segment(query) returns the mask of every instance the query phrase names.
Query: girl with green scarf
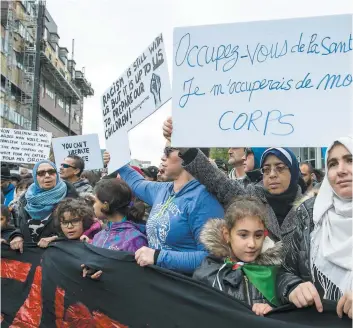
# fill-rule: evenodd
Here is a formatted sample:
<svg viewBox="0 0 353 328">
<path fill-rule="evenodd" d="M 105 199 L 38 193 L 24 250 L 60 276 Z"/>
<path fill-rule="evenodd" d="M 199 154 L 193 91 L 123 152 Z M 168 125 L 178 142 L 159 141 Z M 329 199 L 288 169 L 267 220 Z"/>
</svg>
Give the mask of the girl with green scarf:
<svg viewBox="0 0 353 328">
<path fill-rule="evenodd" d="M 277 270 L 281 263 L 281 243 L 274 244 L 268 237 L 265 222 L 266 212 L 262 205 L 257 199 L 249 197 L 242 197 L 236 199 L 228 208 L 224 219 L 211 219 L 205 225 L 199 238 L 210 254 L 194 273 L 193 278 L 209 285 L 232 296 L 250 306 L 255 313 L 262 316 L 268 313 L 275 307 L 279 305 L 275 295 L 275 287 Z"/>
</svg>

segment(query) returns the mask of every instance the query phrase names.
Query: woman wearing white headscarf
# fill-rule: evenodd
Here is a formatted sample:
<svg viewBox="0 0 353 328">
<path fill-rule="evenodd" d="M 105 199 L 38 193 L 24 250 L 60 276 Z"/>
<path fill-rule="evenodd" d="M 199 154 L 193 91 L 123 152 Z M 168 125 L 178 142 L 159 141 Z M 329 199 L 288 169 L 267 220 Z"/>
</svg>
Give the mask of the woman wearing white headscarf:
<svg viewBox="0 0 353 328">
<path fill-rule="evenodd" d="M 338 300 L 337 309 L 338 316 L 342 317 L 344 312 L 352 319 L 352 248 L 353 244 L 352 231 L 352 163 L 353 137 L 349 136 L 336 140 L 328 149 L 326 155 L 326 174 L 318 195 L 307 200 L 299 206 L 296 213 L 298 221 L 298 226 L 293 238 L 282 269 L 279 273 L 277 283 L 278 295 L 283 302 L 291 302 L 299 308 L 315 304 L 318 311 L 322 312 L 323 308 L 321 299 Z"/>
</svg>

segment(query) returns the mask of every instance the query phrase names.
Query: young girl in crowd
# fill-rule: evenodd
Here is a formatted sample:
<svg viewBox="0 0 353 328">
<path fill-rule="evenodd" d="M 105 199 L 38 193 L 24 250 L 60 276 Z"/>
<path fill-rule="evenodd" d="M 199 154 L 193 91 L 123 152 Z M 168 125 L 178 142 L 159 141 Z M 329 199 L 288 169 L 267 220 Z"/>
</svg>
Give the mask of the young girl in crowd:
<svg viewBox="0 0 353 328">
<path fill-rule="evenodd" d="M 107 224 L 105 228 L 94 236 L 92 244 L 96 246 L 109 249 L 133 252 L 148 244 L 145 232 L 145 226 L 137 223 L 137 218 L 133 215 L 134 211 L 131 206 L 132 198 L 132 192 L 128 185 L 123 181 L 118 179 L 109 179 L 98 182 L 95 188 L 95 198 L 94 209 L 96 217 L 105 217 Z"/>
<path fill-rule="evenodd" d="M 239 300 L 248 304 L 257 315 L 263 316 L 269 312 L 278 304 L 275 295 L 275 282 L 277 270 L 281 263 L 281 243 L 274 244 L 266 235 L 265 218 L 265 209 L 255 198 L 247 197 L 239 197 L 229 206 L 224 219 L 211 219 L 205 225 L 201 233 L 200 239 L 210 253 L 199 268 L 194 273 L 193 278 L 203 282 L 228 294 Z"/>
<path fill-rule="evenodd" d="M 11 235 L 11 233 L 15 231 L 15 228 L 14 227 L 10 225 L 11 214 L 7 206 L 2 204 L 1 207 L 1 243 L 7 243 L 10 235 Z"/>
<path fill-rule="evenodd" d="M 86 204 L 85 200 L 80 198 L 74 199 L 68 198 L 60 202 L 56 210 L 56 216 L 57 224 L 59 228 L 59 236 L 64 236 L 70 240 L 78 240 L 85 236 L 85 232 L 87 231 L 95 224 L 93 208 Z"/>
<path fill-rule="evenodd" d="M 107 224 L 105 228 L 94 236 L 92 243 L 94 246 L 121 251 L 135 252 L 142 247 L 148 245 L 147 238 L 145 234 L 145 226 L 137 223 L 141 220 L 135 217 L 133 213 L 138 213 L 132 207 L 132 192 L 128 185 L 123 181 L 119 179 L 102 179 L 96 186 L 94 190 L 95 196 L 94 210 L 97 218 L 105 217 Z M 97 271 L 88 267 L 83 263 L 81 267 L 83 271 L 83 277 L 89 276 L 93 279 L 99 279 L 102 273 L 102 269 Z"/>
</svg>

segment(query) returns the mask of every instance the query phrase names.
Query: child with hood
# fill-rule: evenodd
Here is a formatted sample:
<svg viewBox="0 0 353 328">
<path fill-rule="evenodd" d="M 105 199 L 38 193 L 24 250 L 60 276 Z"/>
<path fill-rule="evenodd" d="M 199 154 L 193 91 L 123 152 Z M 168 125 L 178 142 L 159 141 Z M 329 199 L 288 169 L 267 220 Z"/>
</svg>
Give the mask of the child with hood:
<svg viewBox="0 0 353 328">
<path fill-rule="evenodd" d="M 249 305 L 256 314 L 263 316 L 272 310 L 278 303 L 275 294 L 275 287 L 277 270 L 281 263 L 281 243 L 274 244 L 266 235 L 265 218 L 265 210 L 260 202 L 254 198 L 248 197 L 239 197 L 229 206 L 224 219 L 212 219 L 207 222 L 201 233 L 200 239 L 210 253 L 199 268 L 194 272 L 193 278 L 203 282 Z"/>
</svg>

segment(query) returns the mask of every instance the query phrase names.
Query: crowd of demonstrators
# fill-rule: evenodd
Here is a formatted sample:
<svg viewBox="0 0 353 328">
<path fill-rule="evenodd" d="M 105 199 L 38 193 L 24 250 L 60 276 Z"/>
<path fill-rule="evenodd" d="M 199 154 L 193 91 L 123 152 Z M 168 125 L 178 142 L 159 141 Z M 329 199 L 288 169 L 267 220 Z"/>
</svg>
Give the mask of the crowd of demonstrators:
<svg viewBox="0 0 353 328">
<path fill-rule="evenodd" d="M 279 304 L 275 293 L 276 273 L 281 263 L 281 242 L 270 248 L 265 244 L 266 236 L 265 221 L 266 213 L 262 204 L 256 199 L 248 197 L 238 197 L 228 208 L 223 219 L 211 219 L 205 225 L 200 236 L 202 242 L 210 253 L 199 268 L 194 273 L 193 278 L 201 281 L 249 305 L 257 315 L 265 315 Z"/>
<path fill-rule="evenodd" d="M 296 227 L 294 202 L 298 200 L 302 197 L 301 189 L 298 184 L 300 171 L 296 157 L 290 149 L 286 148 L 268 148 L 263 154 L 260 161 L 260 166 L 262 171 L 263 177 L 261 184 L 248 184 L 246 187 L 236 179 L 234 180 L 229 178 L 219 170 L 213 167 L 205 156 L 197 149 L 179 149 L 185 170 L 197 179 L 214 195 L 215 195 L 220 203 L 227 207 L 232 203 L 234 197 L 246 195 L 253 196 L 259 199 L 267 209 L 267 217 L 266 224 L 270 239 L 275 242 L 283 240 L 284 250 L 288 247 L 290 241 Z M 165 121 L 163 129 L 165 138 L 171 139 L 172 125 L 171 119 Z"/>
<path fill-rule="evenodd" d="M 88 180 L 84 178 L 81 178 L 81 175 L 84 170 L 85 166 L 84 161 L 81 157 L 74 155 L 70 155 L 64 159 L 63 163 L 60 164 L 60 178 L 65 181 L 71 183 L 79 194 L 85 192 L 92 192 L 93 189 Z"/>
<path fill-rule="evenodd" d="M 33 179 L 29 178 L 25 178 L 21 180 L 20 180 L 16 186 L 15 191 L 15 196 L 13 200 L 9 203 L 8 207 L 12 217 L 12 220 L 11 220 L 14 225 L 14 226 L 18 227 L 18 221 L 19 217 L 18 208 L 19 200 L 24 193 L 28 190 L 29 186 L 33 183 Z"/>
<path fill-rule="evenodd" d="M 8 206 L 15 196 L 15 186 L 12 182 L 12 178 L 11 176 L 10 169 L 6 166 L 1 166 L 1 191 L 4 196 L 4 200 L 2 203 L 7 206 Z"/>
<path fill-rule="evenodd" d="M 142 266 L 153 264 L 190 275 L 200 264 L 207 253 L 199 238 L 200 233 L 203 226 L 210 217 L 223 217 L 224 213 L 223 208 L 211 194 L 182 167 L 182 162 L 178 150 L 166 146 L 162 161 L 165 179 L 173 182 L 156 182 L 146 181 L 143 177 L 130 167 L 126 166 L 118 170 L 120 177 L 129 185 L 136 196 L 152 207 L 146 226 L 148 247 L 143 247 L 135 253 L 136 261 Z M 105 152 L 104 157 L 105 163 L 109 162 L 110 158 L 109 154 Z"/>
<path fill-rule="evenodd" d="M 315 304 L 318 311 L 323 311 L 321 298 L 338 301 L 337 312 L 341 318 L 344 312 L 352 319 L 352 204 L 352 161 L 353 141 L 352 137 L 346 137 L 337 140 L 328 148 L 326 158 L 326 174 L 316 197 L 312 197 L 304 201 L 299 207 L 296 213 L 297 228 L 290 245 L 290 252 L 287 253 L 283 267 L 278 276 L 277 287 L 279 296 L 284 303 L 289 302 L 293 303 L 299 308 Z"/>
<path fill-rule="evenodd" d="M 28 172 L 21 172 L 20 176 L 14 176 L 7 167 L 2 167 L 1 178 L 2 205 L 1 210 L 1 242 L 10 244 L 11 249 L 22 251 L 24 242 L 35 243 L 44 249 L 53 242 L 74 241 L 88 242 L 94 247 L 134 253 L 137 266 L 155 265 L 188 275 L 249 305 L 256 315 L 265 315 L 279 305 L 292 303 L 297 307 L 315 306 L 319 312 L 323 311 L 322 299 L 336 301 L 338 316 L 352 316 L 352 159 L 353 141 L 351 137 L 338 139 L 327 149 L 325 174 L 313 168 L 309 162 L 299 163 L 291 150 L 285 147 L 269 148 L 230 148 L 228 152 L 231 169 L 229 174 L 225 162 L 209 159 L 209 149 L 171 148 L 170 141 L 173 130 L 172 119 L 167 119 L 162 128 L 167 141 L 159 168 L 152 166 L 143 169 L 133 166 L 125 166 L 104 177 L 98 172 L 84 170 L 84 162 L 79 156 L 68 156 L 61 165 L 59 173 L 54 163 L 42 160 L 33 167 L 33 180 Z M 82 275 L 97 279 L 104 273 L 104 267 L 97 271 L 82 264 Z M 111 160 L 109 153 L 105 152 L 103 157 L 105 165 Z"/>
<path fill-rule="evenodd" d="M 11 235 L 9 239 L 11 248 L 15 250 L 18 249 L 23 252 L 23 242 L 32 242 L 37 243 L 39 247 L 47 247 L 49 243 L 57 238 L 57 230 L 55 226 L 54 211 L 60 201 L 67 197 L 77 198 L 77 193 L 73 186 L 65 181 L 61 180 L 60 176 L 54 163 L 45 160 L 37 163 L 33 169 L 33 173 L 34 183 L 30 186 L 25 194 L 21 196 L 18 202 L 18 227 Z"/>
</svg>

